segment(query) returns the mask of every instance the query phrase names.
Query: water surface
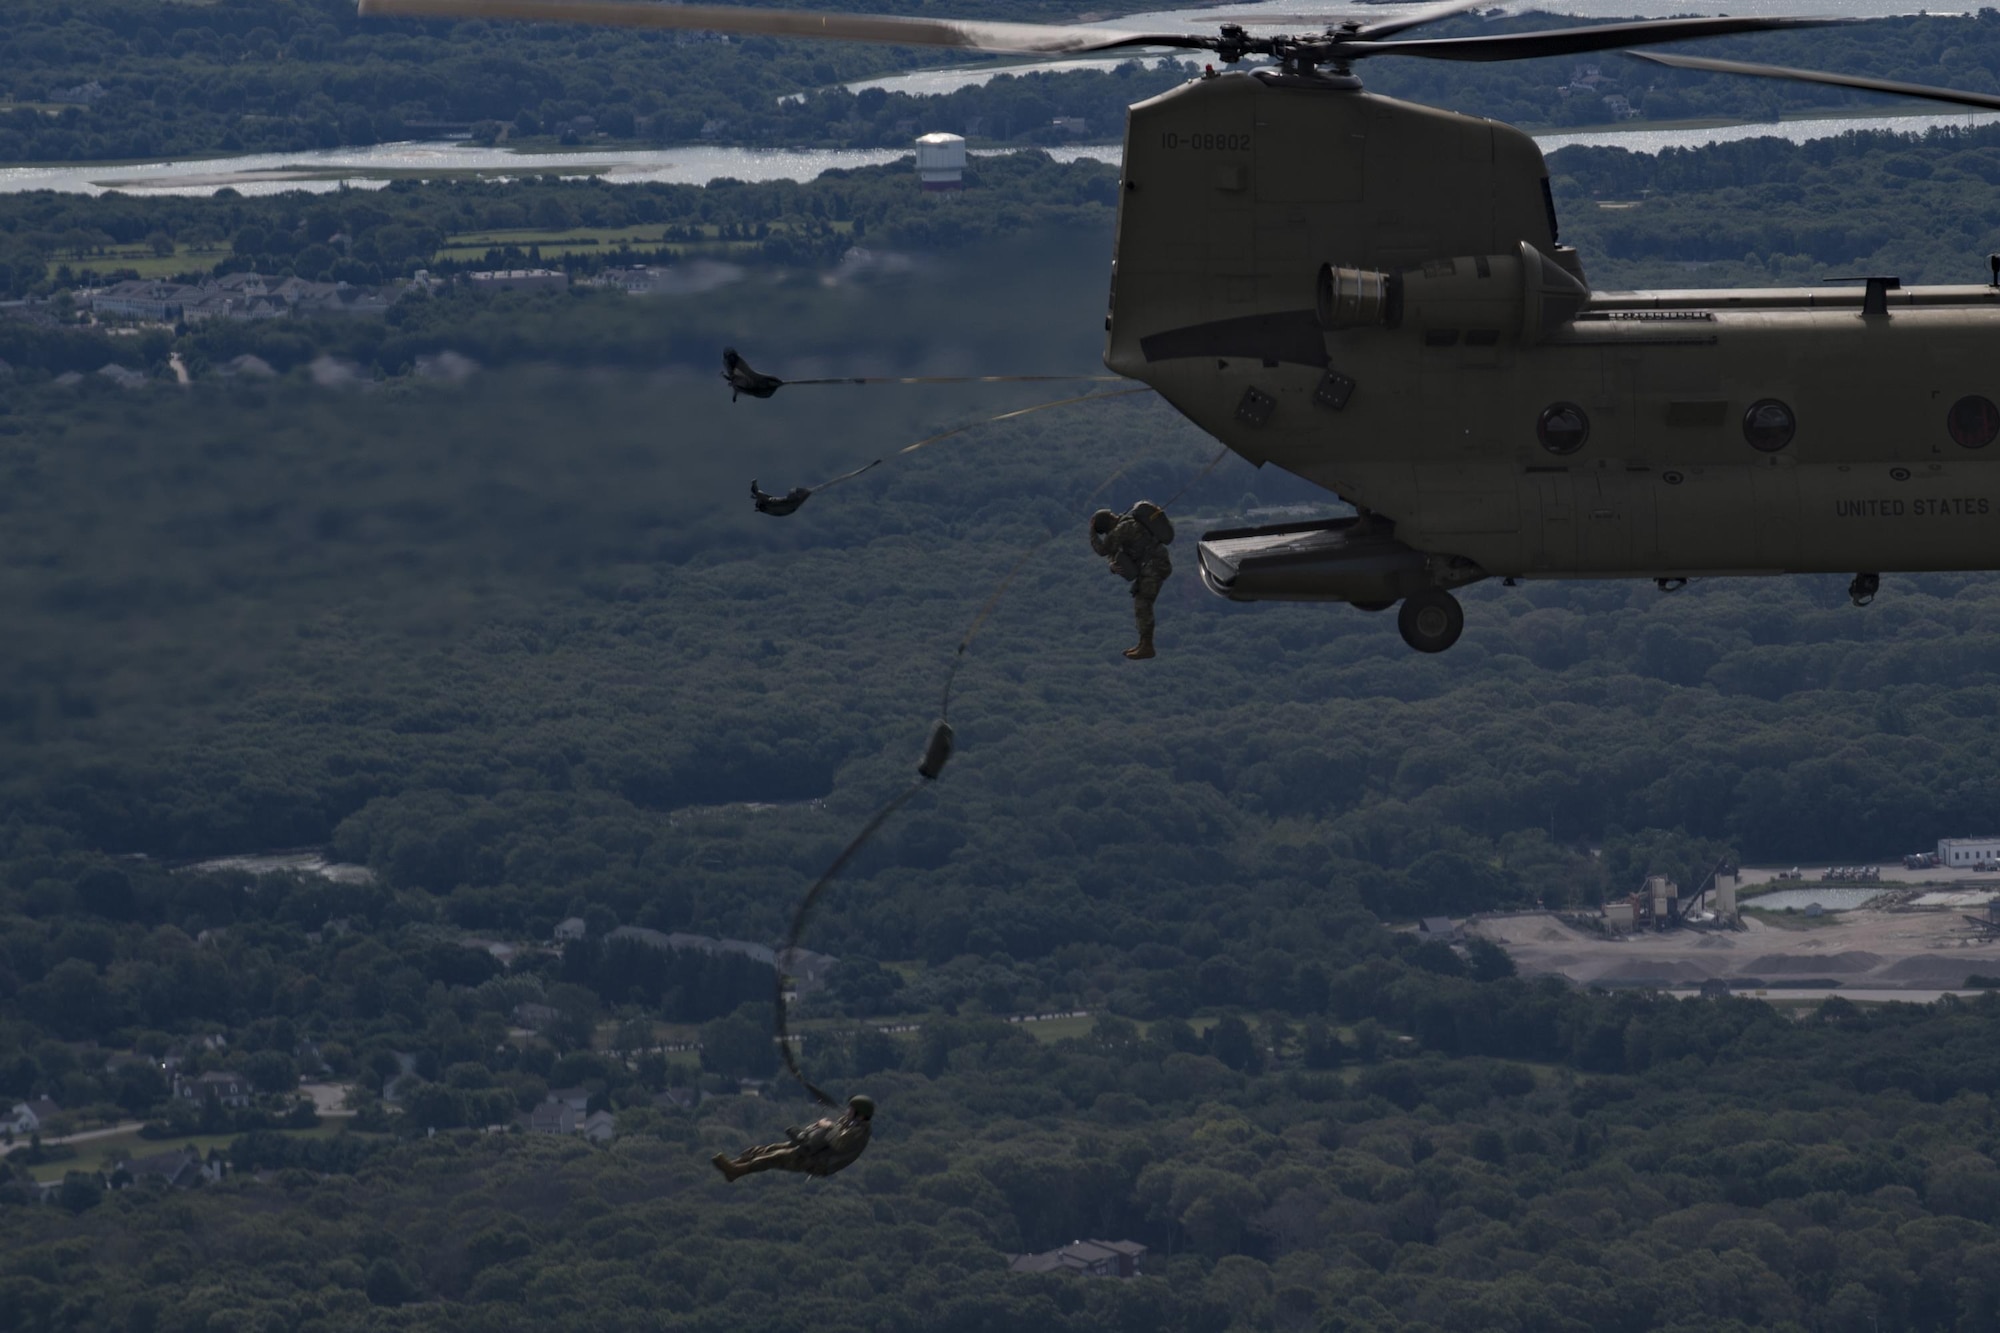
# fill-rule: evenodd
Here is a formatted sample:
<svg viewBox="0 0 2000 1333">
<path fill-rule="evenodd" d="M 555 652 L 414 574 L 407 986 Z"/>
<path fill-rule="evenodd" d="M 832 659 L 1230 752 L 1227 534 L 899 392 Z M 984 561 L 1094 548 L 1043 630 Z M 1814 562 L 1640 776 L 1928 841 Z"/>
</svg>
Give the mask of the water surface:
<svg viewBox="0 0 2000 1333">
<path fill-rule="evenodd" d="M 1830 886 L 1790 889 L 1740 899 L 1741 908 L 1767 911 L 1804 910 L 1815 903 L 1828 912 L 1852 910 L 1864 907 L 1887 891 L 1881 886 L 1849 887 Z"/>
<path fill-rule="evenodd" d="M 383 188 L 396 178 L 429 179 L 471 174 L 501 181 L 516 176 L 550 174 L 596 177 L 615 182 L 655 182 L 704 185 L 721 177 L 748 181 L 811 180 L 831 169 L 880 165 L 912 156 L 914 149 L 817 150 L 698 146 L 676 148 L 524 153 L 450 142 L 408 142 L 361 147 L 128 164 L 78 163 L 0 168 L 0 194 L 42 190 L 96 195 L 114 190 L 134 194 L 207 196 L 227 187 L 247 196 L 298 190 L 320 193 L 346 188 Z M 1115 161 L 1120 149 L 1116 145 L 1064 147 L 1049 150 L 1060 162 L 1089 157 Z"/>
</svg>

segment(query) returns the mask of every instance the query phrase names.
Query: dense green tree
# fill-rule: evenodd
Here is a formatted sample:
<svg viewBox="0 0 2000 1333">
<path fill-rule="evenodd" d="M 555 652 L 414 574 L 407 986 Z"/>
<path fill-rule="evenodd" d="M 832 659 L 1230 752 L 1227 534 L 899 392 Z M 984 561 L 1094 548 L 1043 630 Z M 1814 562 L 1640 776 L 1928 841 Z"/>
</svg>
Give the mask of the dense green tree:
<svg viewBox="0 0 2000 1333">
<path fill-rule="evenodd" d="M 766 1077 L 775 1070 L 779 1059 L 772 1040 L 768 1004 L 748 1003 L 726 1016 L 709 1021 L 701 1026 L 702 1066 L 704 1070 L 734 1079 Z"/>
</svg>

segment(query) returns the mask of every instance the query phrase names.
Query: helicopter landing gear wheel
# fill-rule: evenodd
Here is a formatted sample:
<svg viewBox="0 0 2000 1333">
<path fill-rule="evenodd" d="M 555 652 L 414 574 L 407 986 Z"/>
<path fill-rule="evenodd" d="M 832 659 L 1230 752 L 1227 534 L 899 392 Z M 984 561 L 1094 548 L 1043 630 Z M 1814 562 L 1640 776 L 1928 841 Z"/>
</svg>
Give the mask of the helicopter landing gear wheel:
<svg viewBox="0 0 2000 1333">
<path fill-rule="evenodd" d="M 1461 605 L 1451 594 L 1441 589 L 1430 588 L 1411 595 L 1403 601 L 1398 618 L 1399 629 L 1406 643 L 1419 652 L 1436 653 L 1446 650 L 1458 640 L 1463 628 L 1464 619 Z"/>
<path fill-rule="evenodd" d="M 1858 607 L 1865 607 L 1871 603 L 1879 590 L 1880 578 L 1877 573 L 1858 573 L 1851 582 L 1848 591 L 1852 604 Z"/>
<path fill-rule="evenodd" d="M 1394 605 L 1394 601 L 1354 601 L 1349 604 L 1356 609 L 1364 612 L 1375 613 L 1383 611 Z"/>
</svg>

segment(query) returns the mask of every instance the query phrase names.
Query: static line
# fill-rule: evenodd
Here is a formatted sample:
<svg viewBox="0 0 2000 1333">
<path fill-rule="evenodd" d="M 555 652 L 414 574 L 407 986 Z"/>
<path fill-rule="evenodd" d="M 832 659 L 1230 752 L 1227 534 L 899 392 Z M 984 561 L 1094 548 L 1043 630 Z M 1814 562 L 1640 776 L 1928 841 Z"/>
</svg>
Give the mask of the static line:
<svg viewBox="0 0 2000 1333">
<path fill-rule="evenodd" d="M 899 450 L 895 456 L 905 455 L 927 446 L 979 428 L 1055 408 L 1087 402 L 1153 392 L 1149 386 L 1142 386 L 1108 393 L 1091 393 L 1067 397 L 1013 410 L 958 426 L 922 439 Z M 887 459 L 879 458 L 816 486 L 795 488 L 781 496 L 760 491 L 756 479 L 751 482 L 751 494 L 757 511 L 776 517 L 784 517 L 796 512 L 815 494 L 841 482 L 856 477 L 882 464 Z M 1086 378 L 1082 377 L 991 377 L 995 379 L 1053 378 Z"/>
<path fill-rule="evenodd" d="M 774 960 L 774 1009 L 776 1038 L 787 1070 L 818 1104 L 832 1107 L 838 1103 L 804 1076 L 789 1035 L 785 968 L 798 949 L 813 910 L 827 887 L 902 806 L 934 777 L 951 751 L 948 711 L 956 677 L 971 644 L 1027 564 L 1063 532 L 1056 528 L 1024 550 L 988 595 L 957 645 L 944 684 L 938 723 L 919 778 L 878 809 L 808 890 L 796 909 L 784 947 Z M 1131 457 L 1100 481 L 1082 501 L 1087 507 L 1148 455 L 1142 452 Z M 1119 397 L 1150 390 L 1141 388 L 1110 394 L 1093 394 L 1019 410 L 991 419 L 997 421 L 1072 402 Z M 1219 464 L 1229 451 L 1226 446 L 1180 488 L 1166 504 L 1174 504 Z M 854 476 L 877 464 L 873 463 L 843 476 Z"/>
<path fill-rule="evenodd" d="M 793 1051 L 788 1032 L 784 966 L 794 955 L 811 912 L 823 891 L 893 814 L 924 785 L 923 780 L 913 783 L 876 812 L 854 839 L 849 842 L 808 891 L 796 910 L 785 946 L 774 962 L 776 1033 L 783 1059 L 790 1073 L 817 1103 L 832 1107 L 838 1103 L 804 1077 Z"/>
</svg>

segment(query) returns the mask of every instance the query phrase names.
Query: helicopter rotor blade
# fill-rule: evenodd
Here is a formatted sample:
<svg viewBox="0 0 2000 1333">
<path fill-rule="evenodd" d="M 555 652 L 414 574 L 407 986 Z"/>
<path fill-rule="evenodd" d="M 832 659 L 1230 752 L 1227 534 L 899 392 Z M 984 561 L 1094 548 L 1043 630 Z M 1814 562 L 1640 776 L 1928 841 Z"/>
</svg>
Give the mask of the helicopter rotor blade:
<svg viewBox="0 0 2000 1333">
<path fill-rule="evenodd" d="M 1816 83 L 1859 90 L 1893 94 L 2000 111 L 2000 96 L 1940 88 L 1897 81 L 1761 64 L 1653 53 L 1628 52 L 1632 57 L 1672 67 Z"/>
<path fill-rule="evenodd" d="M 1511 34 L 1388 42 L 1342 41 L 1337 48 L 1343 58 L 1394 54 L 1446 60 L 1487 62 L 1571 55 L 1663 42 L 1848 23 L 1854 20 L 1831 18 L 1728 16 L 1649 20 Z"/>
<path fill-rule="evenodd" d="M 1151 34 L 1087 25 L 1054 25 L 832 13 L 693 4 L 664 4 L 638 0 L 357 0 L 361 16 L 572 23 L 645 29 L 698 30 L 751 35 L 785 36 L 919 46 L 946 47 L 1003 54 L 1080 54 L 1142 46 L 1206 49 L 1217 40 L 1208 34 Z"/>
<path fill-rule="evenodd" d="M 1484 6 L 1490 0 L 1442 0 L 1444 2 L 1431 5 L 1400 17 L 1360 27 L 1354 34 L 1355 40 L 1376 40 L 1420 26 L 1428 24 Z"/>
<path fill-rule="evenodd" d="M 1852 22 L 1837 18 L 1705 17 L 1638 21 L 1499 35 L 1388 41 L 1379 38 L 1474 8 L 1478 0 L 1448 0 L 1372 26 L 1324 29 L 1324 36 L 1250 36 L 1240 24 L 1224 24 L 1217 33 L 1146 32 L 1091 25 L 1062 25 L 817 12 L 701 4 L 656 3 L 652 0 L 356 0 L 360 16 L 574 23 L 647 29 L 686 30 L 950 48 L 998 54 L 1081 55 L 1146 48 L 1213 51 L 1232 64 L 1247 54 L 1273 55 L 1288 63 L 1342 65 L 1374 54 L 1485 62 L 1569 55 L 1647 44 Z"/>
</svg>

